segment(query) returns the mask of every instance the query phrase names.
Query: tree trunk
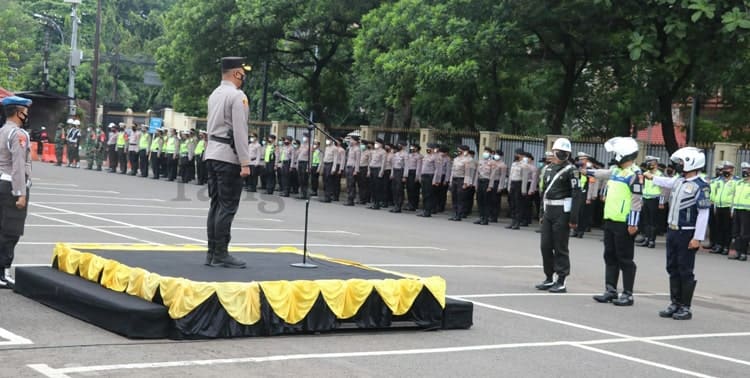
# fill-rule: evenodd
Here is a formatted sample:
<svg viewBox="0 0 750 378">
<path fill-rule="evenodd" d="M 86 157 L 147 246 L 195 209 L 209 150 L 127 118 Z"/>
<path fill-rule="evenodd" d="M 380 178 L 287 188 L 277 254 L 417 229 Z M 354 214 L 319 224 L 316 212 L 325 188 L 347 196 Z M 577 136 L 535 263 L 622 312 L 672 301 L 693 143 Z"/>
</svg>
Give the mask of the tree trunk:
<svg viewBox="0 0 750 378">
<path fill-rule="evenodd" d="M 315 122 L 321 123 L 327 127 L 331 126 L 327 115 L 321 101 L 321 93 L 320 72 L 316 71 L 310 76 L 309 83 L 310 97 L 312 101 L 312 107 L 314 114 L 314 118 Z"/>
<path fill-rule="evenodd" d="M 659 117 L 662 127 L 662 134 L 667 150 L 670 155 L 676 151 L 679 147 L 675 137 L 674 125 L 672 117 L 672 109 L 673 97 L 667 94 L 658 95 L 658 107 Z"/>
<path fill-rule="evenodd" d="M 489 91 L 489 96 L 487 106 L 485 126 L 487 130 L 491 130 L 493 131 L 498 130 L 498 121 L 502 112 L 502 97 L 500 93 L 500 86 L 501 84 L 497 72 L 497 63 L 493 63 L 491 69 L 490 78 L 493 85 Z"/>
<path fill-rule="evenodd" d="M 550 124 L 550 133 L 554 135 L 558 135 L 562 134 L 562 128 L 566 112 L 572 97 L 576 80 L 576 65 L 574 61 L 572 64 L 565 65 L 565 77 L 559 91 L 559 95 L 554 106 L 553 112 Z"/>
<path fill-rule="evenodd" d="M 383 127 L 386 128 L 392 128 L 394 121 L 394 115 L 395 111 L 392 107 L 388 106 L 385 113 L 383 121 Z"/>
<path fill-rule="evenodd" d="M 401 128 L 406 129 L 410 129 L 411 127 L 413 116 L 412 97 L 403 97 L 402 100 L 401 118 L 402 122 L 401 124 Z"/>
</svg>

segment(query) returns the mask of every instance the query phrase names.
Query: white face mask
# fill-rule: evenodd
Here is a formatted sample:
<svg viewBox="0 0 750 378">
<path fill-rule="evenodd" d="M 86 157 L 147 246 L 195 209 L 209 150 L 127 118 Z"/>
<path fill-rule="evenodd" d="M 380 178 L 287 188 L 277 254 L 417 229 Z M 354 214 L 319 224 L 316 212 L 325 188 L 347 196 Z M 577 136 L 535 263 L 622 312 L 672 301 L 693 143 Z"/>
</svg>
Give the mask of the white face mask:
<svg viewBox="0 0 750 378">
<path fill-rule="evenodd" d="M 303 137 L 302 140 L 302 142 L 307 142 L 308 138 L 307 140 L 307 137 Z"/>
<path fill-rule="evenodd" d="M 378 143 L 375 143 L 374 146 L 375 149 L 380 149 L 381 147 L 382 146 Z"/>
<path fill-rule="evenodd" d="M 497 161 L 498 160 L 500 160 L 500 155 L 496 154 L 493 156 L 493 159 Z"/>
<path fill-rule="evenodd" d="M 331 141 L 330 140 L 326 140 L 325 144 L 326 142 L 326 145 L 331 145 Z"/>
<path fill-rule="evenodd" d="M 527 158 L 523 158 L 522 161 L 522 163 L 527 164 L 529 161 L 529 159 Z"/>
<path fill-rule="evenodd" d="M 252 137 L 250 139 L 251 142 L 255 142 L 256 140 L 256 138 Z"/>
<path fill-rule="evenodd" d="M 486 160 L 490 158 L 491 154 L 489 152 L 485 152 L 484 154 L 483 152 L 482 158 Z"/>
</svg>

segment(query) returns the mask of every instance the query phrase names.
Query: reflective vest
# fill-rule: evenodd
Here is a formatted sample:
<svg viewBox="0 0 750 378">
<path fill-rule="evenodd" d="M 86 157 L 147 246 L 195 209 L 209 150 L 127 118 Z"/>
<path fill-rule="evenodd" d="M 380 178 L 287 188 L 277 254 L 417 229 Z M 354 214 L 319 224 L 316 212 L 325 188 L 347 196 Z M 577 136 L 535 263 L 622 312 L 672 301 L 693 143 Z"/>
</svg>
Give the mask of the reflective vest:
<svg viewBox="0 0 750 378">
<path fill-rule="evenodd" d="M 636 174 L 632 168 L 623 169 L 618 167 L 614 167 L 607 183 L 607 195 L 604 207 L 604 219 L 619 222 L 626 222 L 631 209 L 632 199 L 631 183 L 636 179 Z"/>
<path fill-rule="evenodd" d="M 321 161 L 320 155 L 320 151 L 321 150 L 317 149 L 313 151 L 313 156 L 312 165 L 315 166 L 319 166 Z"/>
<path fill-rule="evenodd" d="M 265 150 L 264 161 L 267 163 L 274 161 L 275 155 L 274 157 L 275 149 L 274 145 L 270 144 L 268 145 L 267 145 Z"/>
<path fill-rule="evenodd" d="M 646 180 L 644 185 L 643 196 L 644 199 L 652 199 L 660 197 L 661 193 L 661 188 L 654 184 L 652 180 Z M 659 177 L 663 176 L 662 172 L 658 170 L 655 171 L 652 176 Z"/>
<path fill-rule="evenodd" d="M 736 177 L 732 177 L 727 180 L 719 178 L 712 182 L 711 189 L 711 200 L 717 208 L 726 208 L 731 207 L 736 187 L 740 181 Z"/>
<path fill-rule="evenodd" d="M 733 199 L 733 207 L 738 210 L 750 210 L 750 182 L 746 181 L 740 181 L 735 188 L 735 193 Z"/>
<path fill-rule="evenodd" d="M 148 133 L 142 132 L 139 141 L 139 148 L 140 150 L 144 150 L 148 149 L 150 142 L 150 136 Z"/>
<path fill-rule="evenodd" d="M 189 145 L 189 140 L 184 140 L 180 145 L 180 154 L 183 155 L 187 155 L 189 151 L 188 147 Z"/>
<path fill-rule="evenodd" d="M 124 147 L 126 143 L 126 137 L 124 132 L 119 132 L 121 133 L 118 133 L 116 145 L 117 148 L 124 148 Z"/>
<path fill-rule="evenodd" d="M 585 175 L 581 175 L 579 182 L 579 187 L 582 193 L 585 193 L 588 189 L 587 185 L 588 181 L 588 177 Z"/>
<path fill-rule="evenodd" d="M 150 150 L 153 151 L 158 151 L 159 149 L 159 139 L 161 138 L 155 137 L 154 137 L 151 142 L 151 145 Z"/>
<path fill-rule="evenodd" d="M 197 155 L 202 155 L 205 150 L 205 141 L 202 139 L 200 139 L 196 146 L 194 150 L 194 154 Z"/>
<path fill-rule="evenodd" d="M 173 154 L 175 151 L 175 137 L 173 136 L 169 136 L 167 140 L 166 145 L 164 148 L 164 152 L 166 153 Z"/>
</svg>

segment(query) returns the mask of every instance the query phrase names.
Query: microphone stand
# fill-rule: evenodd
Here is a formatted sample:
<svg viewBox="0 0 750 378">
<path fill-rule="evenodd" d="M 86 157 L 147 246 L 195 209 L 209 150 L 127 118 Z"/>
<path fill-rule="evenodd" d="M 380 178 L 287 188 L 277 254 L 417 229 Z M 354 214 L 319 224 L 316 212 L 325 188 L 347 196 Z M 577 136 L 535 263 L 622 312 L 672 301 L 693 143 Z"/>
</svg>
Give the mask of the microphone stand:
<svg viewBox="0 0 750 378">
<path fill-rule="evenodd" d="M 308 117 L 297 103 L 285 96 L 280 95 L 276 91 L 274 98 L 279 99 L 290 109 L 296 114 L 300 116 L 307 123 L 308 139 L 308 162 L 306 182 L 309 191 L 310 185 L 312 166 L 312 157 L 313 153 L 312 146 L 313 133 L 317 130 L 331 140 L 336 140 L 332 136 L 314 124 L 312 111 Z M 317 265 L 307 262 L 308 247 L 307 249 L 308 239 L 309 211 L 310 203 L 310 194 L 306 193 L 304 230 L 303 253 L 303 261 L 300 263 L 293 263 L 289 266 L 300 268 L 317 268 Z"/>
</svg>

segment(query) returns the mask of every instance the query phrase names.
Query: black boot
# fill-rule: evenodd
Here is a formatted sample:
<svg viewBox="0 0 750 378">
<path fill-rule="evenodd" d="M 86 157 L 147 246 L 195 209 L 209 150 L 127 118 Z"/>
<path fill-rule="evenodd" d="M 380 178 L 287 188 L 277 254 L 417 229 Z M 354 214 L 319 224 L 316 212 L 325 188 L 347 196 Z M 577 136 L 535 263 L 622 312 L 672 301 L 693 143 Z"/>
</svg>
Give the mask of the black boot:
<svg viewBox="0 0 750 378">
<path fill-rule="evenodd" d="M 593 298 L 596 302 L 603 303 L 608 303 L 618 298 L 617 288 L 610 285 L 606 285 L 606 290 L 603 294 L 599 295 L 593 296 Z"/>
<path fill-rule="evenodd" d="M 679 310 L 681 301 L 681 282 L 679 278 L 670 278 L 670 295 L 671 303 L 666 309 L 659 312 L 659 316 L 663 318 L 670 318 Z"/>
<path fill-rule="evenodd" d="M 551 293 L 566 293 L 567 291 L 565 281 L 566 276 L 558 276 L 557 281 L 550 287 L 548 291 Z"/>
<path fill-rule="evenodd" d="M 217 244 L 211 264 L 211 266 L 216 267 L 233 268 L 238 269 L 242 269 L 246 267 L 246 263 L 233 257 L 234 256 L 229 255 L 226 245 L 221 246 Z"/>
<path fill-rule="evenodd" d="M 693 280 L 686 281 L 682 281 L 681 285 L 682 287 L 681 294 L 681 298 L 682 306 L 672 315 L 672 319 L 677 320 L 688 320 L 692 318 L 691 305 L 692 299 L 697 281 Z"/>
<path fill-rule="evenodd" d="M 481 223 L 479 224 L 484 225 L 489 225 L 489 223 L 488 218 L 485 217 L 481 219 Z"/>
<path fill-rule="evenodd" d="M 554 284 L 552 277 L 547 277 L 543 282 L 535 286 L 536 289 L 541 290 L 547 290 L 553 286 Z"/>
<path fill-rule="evenodd" d="M 15 281 L 11 275 L 10 272 L 10 268 L 6 268 L 0 267 L 0 289 L 10 289 L 10 290 L 14 289 Z"/>
<path fill-rule="evenodd" d="M 214 255 L 215 247 L 215 242 L 213 242 L 209 240 L 207 244 L 208 244 L 208 248 L 204 265 L 209 266 L 211 266 Z"/>
<path fill-rule="evenodd" d="M 634 302 L 633 296 L 632 292 L 627 291 L 623 291 L 623 293 L 616 299 L 612 301 L 613 305 L 618 306 L 632 306 Z"/>
</svg>

